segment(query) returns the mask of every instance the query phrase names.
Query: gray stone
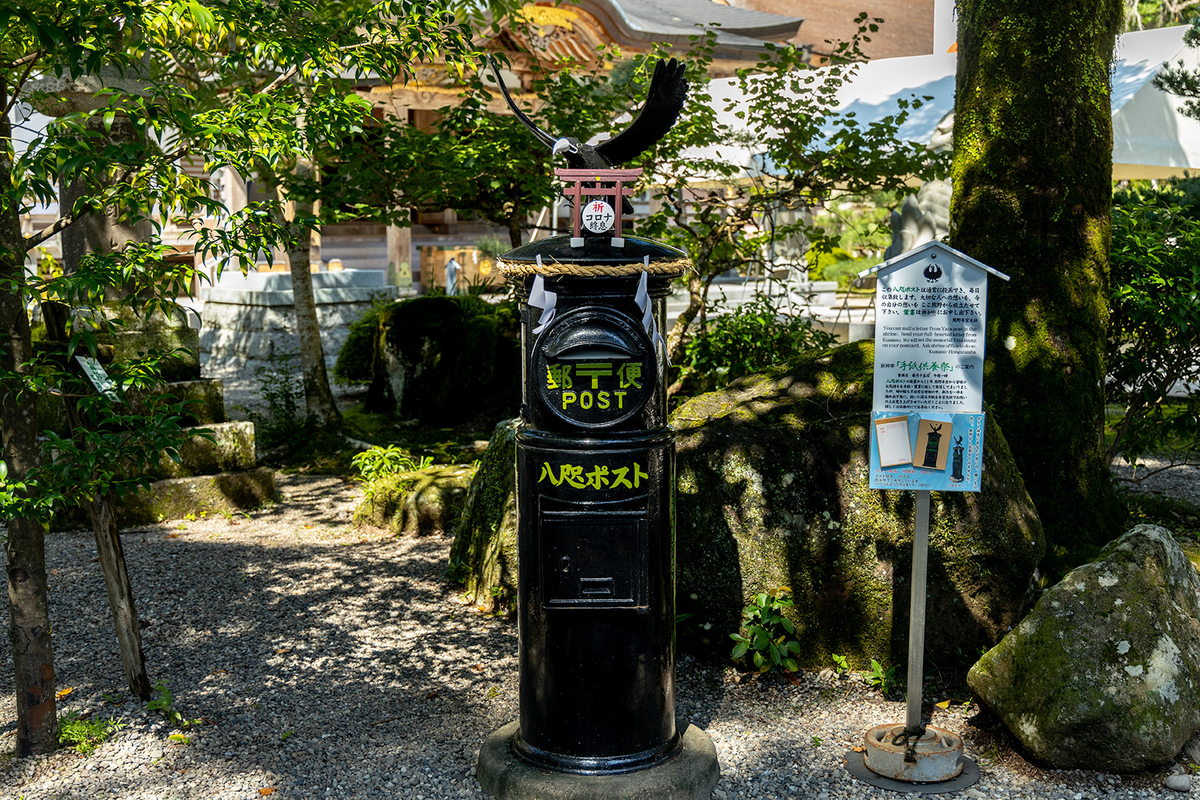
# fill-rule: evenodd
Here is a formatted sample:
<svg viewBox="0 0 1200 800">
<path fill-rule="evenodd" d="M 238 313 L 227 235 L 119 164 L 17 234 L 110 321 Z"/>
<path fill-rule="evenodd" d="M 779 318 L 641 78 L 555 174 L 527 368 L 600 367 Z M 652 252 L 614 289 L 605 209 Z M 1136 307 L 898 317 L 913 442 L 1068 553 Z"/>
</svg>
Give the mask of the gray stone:
<svg viewBox="0 0 1200 800">
<path fill-rule="evenodd" d="M 1173 774 L 1166 777 L 1164 781 L 1164 786 L 1169 789 L 1181 792 L 1190 792 L 1191 788 L 1191 778 L 1186 774 Z"/>
<path fill-rule="evenodd" d="M 1200 765 L 1200 734 L 1197 734 L 1184 746 L 1179 756 L 1182 763 Z"/>
<path fill-rule="evenodd" d="M 226 422 L 223 389 L 222 381 L 209 379 L 170 382 L 157 385 L 143 393 L 131 392 L 128 398 L 132 411 L 143 414 L 148 410 L 147 399 L 167 395 L 185 403 L 185 424 L 204 425 Z"/>
<path fill-rule="evenodd" d="M 169 381 L 182 381 L 200 379 L 199 348 L 199 332 L 187 326 L 171 327 L 164 326 L 120 331 L 112 334 L 115 361 L 123 361 L 143 356 L 153 351 L 160 353 L 174 352 L 174 356 L 159 363 L 162 376 Z"/>
<path fill-rule="evenodd" d="M 238 370 L 253 377 L 258 367 L 271 367 L 271 362 L 297 353 L 290 273 L 251 273 L 247 278 L 239 274 L 222 276 L 216 287 L 202 290 L 201 297 L 205 302 L 199 344 L 206 371 L 223 374 Z M 313 274 L 317 321 L 320 328 L 327 369 L 331 369 L 348 335 L 348 325 L 359 318 L 379 298 L 394 298 L 399 294 L 397 287 L 383 285 L 384 273 L 370 270 L 347 270 Z M 299 360 L 294 358 L 288 367 L 293 374 L 299 375 Z"/>
<path fill-rule="evenodd" d="M 684 729 L 682 750 L 678 756 L 660 765 L 634 772 L 601 776 L 579 775 L 547 771 L 522 762 L 514 756 L 510 744 L 519 728 L 519 722 L 511 722 L 490 735 L 481 746 L 476 771 L 479 782 L 484 791 L 498 800 L 664 800 L 708 800 L 720 776 L 716 750 L 708 735 L 695 726 L 679 724 Z"/>
<path fill-rule="evenodd" d="M 155 476 L 163 478 L 176 478 L 253 469 L 255 465 L 255 448 L 254 423 L 240 421 L 207 425 L 203 427 L 208 435 L 195 435 L 186 440 L 179 451 L 180 463 L 163 453 Z"/>
<path fill-rule="evenodd" d="M 968 674 L 968 683 L 984 705 L 993 710 L 1036 759 L 1053 767 L 1129 772 L 1167 763 L 1200 728 L 1200 576 L 1167 529 L 1140 524 L 1109 545 L 1096 561 L 1074 570 L 1043 595 L 1032 612 L 996 647 L 984 655 Z"/>
<path fill-rule="evenodd" d="M 183 518 L 189 514 L 207 513 L 211 515 L 260 507 L 275 500 L 274 471 L 267 467 L 243 472 L 166 479 L 154 482 L 148 489 L 131 492 L 123 498 L 116 514 L 119 526 L 126 527 L 148 524 L 162 520 Z"/>
</svg>

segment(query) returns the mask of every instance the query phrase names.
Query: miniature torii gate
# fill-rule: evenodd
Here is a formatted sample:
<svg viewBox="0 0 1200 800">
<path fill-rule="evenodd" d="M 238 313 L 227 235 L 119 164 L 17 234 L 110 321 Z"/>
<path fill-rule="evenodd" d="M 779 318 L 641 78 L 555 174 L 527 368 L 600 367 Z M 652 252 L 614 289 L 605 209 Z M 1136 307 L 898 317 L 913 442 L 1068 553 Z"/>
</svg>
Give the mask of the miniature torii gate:
<svg viewBox="0 0 1200 800">
<path fill-rule="evenodd" d="M 634 189 L 628 185 L 641 177 L 643 170 L 639 168 L 631 169 L 583 169 L 561 168 L 555 170 L 556 176 L 570 185 L 563 194 L 573 199 L 571 247 L 583 247 L 584 240 L 581 234 L 583 201 L 585 197 L 613 197 L 612 207 L 615 218 L 611 223 L 613 231 L 612 246 L 623 247 L 622 227 L 623 219 L 623 198 L 635 194 Z M 598 229 L 588 228 L 594 233 L 601 233 L 608 228 L 608 224 Z M 615 184 L 612 186 L 601 186 L 601 182 Z"/>
</svg>

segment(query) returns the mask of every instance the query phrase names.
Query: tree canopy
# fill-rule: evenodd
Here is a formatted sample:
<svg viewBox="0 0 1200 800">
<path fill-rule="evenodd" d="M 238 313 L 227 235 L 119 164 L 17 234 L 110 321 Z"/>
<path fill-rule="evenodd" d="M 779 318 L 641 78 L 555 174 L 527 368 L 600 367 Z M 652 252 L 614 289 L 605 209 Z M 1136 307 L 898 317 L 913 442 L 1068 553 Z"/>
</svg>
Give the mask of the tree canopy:
<svg viewBox="0 0 1200 800">
<path fill-rule="evenodd" d="M 71 358 L 77 351 L 98 355 L 97 342 L 127 314 L 172 313 L 174 298 L 188 291 L 195 268 L 164 259 L 163 231 L 170 223 L 193 229 L 196 251 L 223 264 L 306 237 L 315 220 L 295 210 L 288 178 L 319 149 L 360 133 L 371 104 L 353 91 L 353 83 L 369 75 L 405 80 L 419 63 L 440 60 L 459 70 L 480 54 L 471 36 L 483 22 L 481 5 L 406 0 L 314 2 L 307 0 L 237 0 L 228 4 L 195 0 L 16 0 L 0 8 L 0 243 L 0 420 L 8 478 L 0 502 L 8 519 L 7 568 L 18 709 L 17 750 L 22 756 L 54 747 L 55 692 L 42 537 L 43 525 L 56 504 L 71 496 L 96 497 L 114 489 L 98 472 L 67 468 L 39 445 L 38 396 L 83 393 Z M 95 247 L 71 273 L 42 278 L 25 271 L 26 254 L 56 234 L 103 216 L 145 232 L 117 247 Z M 231 212 L 213 198 L 207 175 L 225 165 L 247 174 L 275 175 L 281 195 Z M 28 311 L 63 306 L 61 347 L 34 350 Z M 158 354 L 115 368 L 118 398 L 138 381 L 153 380 Z M 74 187 L 54 222 L 41 231 L 22 232 L 22 215 L 60 200 L 59 187 Z M 88 398 L 99 427 L 118 434 L 131 428 L 113 400 Z M 9 113 L 30 106 L 53 117 L 44 130 L 14 130 Z M 82 442 L 93 464 L 113 458 L 114 439 Z M 182 168 L 184 158 L 203 164 L 199 175 Z M 147 453 L 168 442 L 160 438 L 147 445 Z M 166 437 L 173 420 L 167 415 L 160 433 Z"/>
</svg>

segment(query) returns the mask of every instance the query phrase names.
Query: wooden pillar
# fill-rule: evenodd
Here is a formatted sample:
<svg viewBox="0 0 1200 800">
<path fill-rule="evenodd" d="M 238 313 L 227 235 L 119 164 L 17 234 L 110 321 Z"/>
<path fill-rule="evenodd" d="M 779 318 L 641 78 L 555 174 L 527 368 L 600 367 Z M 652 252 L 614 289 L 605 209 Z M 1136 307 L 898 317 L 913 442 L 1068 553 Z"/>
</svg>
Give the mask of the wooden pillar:
<svg viewBox="0 0 1200 800">
<path fill-rule="evenodd" d="M 410 287 L 412 283 L 412 234 L 411 227 L 388 226 L 386 232 L 387 264 L 387 284 L 403 287 Z"/>
</svg>

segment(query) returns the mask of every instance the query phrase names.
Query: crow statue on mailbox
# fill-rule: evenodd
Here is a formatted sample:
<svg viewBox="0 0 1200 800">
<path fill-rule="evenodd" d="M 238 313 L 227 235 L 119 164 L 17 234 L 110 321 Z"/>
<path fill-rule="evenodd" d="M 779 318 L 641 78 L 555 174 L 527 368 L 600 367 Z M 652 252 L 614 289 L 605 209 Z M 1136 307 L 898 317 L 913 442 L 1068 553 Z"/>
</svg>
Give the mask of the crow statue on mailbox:
<svg viewBox="0 0 1200 800">
<path fill-rule="evenodd" d="M 572 136 L 555 137 L 543 130 L 522 112 L 511 97 L 501 76 L 494 58 L 489 57 L 489 62 L 498 85 L 507 103 L 518 120 L 523 124 L 556 155 L 564 155 L 570 168 L 608 169 L 627 162 L 654 145 L 668 132 L 678 118 L 686 98 L 688 85 L 685 75 L 685 66 L 673 58 L 668 61 L 659 61 L 655 66 L 645 103 L 637 116 L 626 129 L 614 137 L 593 146 L 580 141 Z"/>
</svg>

